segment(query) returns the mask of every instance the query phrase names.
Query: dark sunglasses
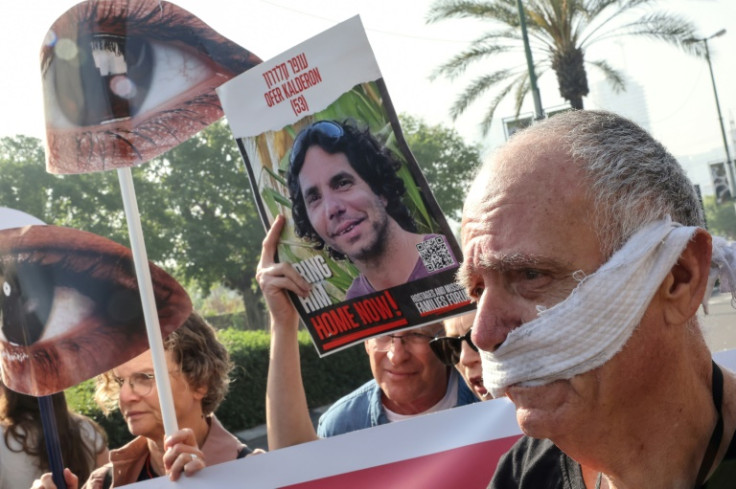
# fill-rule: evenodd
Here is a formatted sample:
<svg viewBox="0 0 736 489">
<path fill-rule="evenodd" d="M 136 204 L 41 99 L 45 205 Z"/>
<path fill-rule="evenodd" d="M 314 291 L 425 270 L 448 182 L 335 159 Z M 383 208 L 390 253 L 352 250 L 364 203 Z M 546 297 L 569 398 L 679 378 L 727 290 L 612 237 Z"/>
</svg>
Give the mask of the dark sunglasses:
<svg viewBox="0 0 736 489">
<path fill-rule="evenodd" d="M 313 123 L 299 133 L 294 141 L 289 158 L 290 165 L 292 165 L 297 157 L 302 152 L 305 139 L 315 133 L 336 143 L 344 134 L 342 126 L 332 121 L 326 120 L 318 121 Z"/>
<path fill-rule="evenodd" d="M 452 366 L 459 362 L 462 349 L 462 342 L 466 341 L 471 348 L 477 353 L 478 349 L 471 340 L 471 327 L 463 336 L 457 337 L 437 337 L 430 341 L 429 345 L 434 353 L 444 364 Z"/>
</svg>

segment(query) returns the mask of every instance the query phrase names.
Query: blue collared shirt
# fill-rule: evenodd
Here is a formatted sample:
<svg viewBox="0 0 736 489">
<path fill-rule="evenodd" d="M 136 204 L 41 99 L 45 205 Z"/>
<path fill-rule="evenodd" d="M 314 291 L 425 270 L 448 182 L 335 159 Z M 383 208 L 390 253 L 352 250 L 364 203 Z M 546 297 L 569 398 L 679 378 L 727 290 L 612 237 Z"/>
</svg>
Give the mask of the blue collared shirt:
<svg viewBox="0 0 736 489">
<path fill-rule="evenodd" d="M 338 400 L 320 417 L 317 430 L 318 435 L 323 438 L 337 435 L 384 424 L 389 422 L 381 401 L 381 390 L 374 378 L 362 385 L 362 386 Z M 458 382 L 458 394 L 456 406 L 462 406 L 476 402 L 479 400 L 468 387 L 463 379 L 453 367 L 450 376 L 450 382 Z"/>
</svg>

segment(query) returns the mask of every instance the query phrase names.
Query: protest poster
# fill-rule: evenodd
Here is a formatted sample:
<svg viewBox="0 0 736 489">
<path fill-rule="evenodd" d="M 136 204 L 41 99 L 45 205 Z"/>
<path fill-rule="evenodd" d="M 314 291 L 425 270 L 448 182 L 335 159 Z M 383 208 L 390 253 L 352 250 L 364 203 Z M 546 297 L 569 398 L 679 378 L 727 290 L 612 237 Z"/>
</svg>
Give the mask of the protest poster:
<svg viewBox="0 0 736 489">
<path fill-rule="evenodd" d="M 278 215 L 285 215 L 286 224 L 279 243 L 277 260 L 290 263 L 311 285 L 311 294 L 306 298 L 290 295 L 321 356 L 332 353 L 370 337 L 435 322 L 474 309 L 464 290 L 455 283 L 455 273 L 462 258 L 461 250 L 416 161 L 408 147 L 360 19 L 356 16 L 257 66 L 221 85 L 217 91 L 232 131 L 240 149 L 262 221 L 268 229 Z"/>
<path fill-rule="evenodd" d="M 158 0 L 86 0 L 67 10 L 50 27 L 41 46 L 41 69 L 46 125 L 46 168 L 49 173 L 74 174 L 113 170 L 117 171 L 148 338 L 166 433 L 174 433 L 177 425 L 166 365 L 153 288 L 131 168 L 160 155 L 189 138 L 222 116 L 214 89 L 224 81 L 260 62 L 259 58 L 216 32 L 195 15 L 169 2 Z"/>
<path fill-rule="evenodd" d="M 35 224 L 0 230 L 0 373 L 4 384 L 14 391 L 35 396 L 46 396 L 63 390 L 124 363 L 149 348 L 131 249 L 95 234 L 65 227 Z M 185 321 L 192 309 L 191 301 L 187 293 L 176 280 L 159 267 L 149 262 L 161 335 L 166 336 Z M 0 218 L 4 217 L 9 209 L 0 208 Z"/>
</svg>

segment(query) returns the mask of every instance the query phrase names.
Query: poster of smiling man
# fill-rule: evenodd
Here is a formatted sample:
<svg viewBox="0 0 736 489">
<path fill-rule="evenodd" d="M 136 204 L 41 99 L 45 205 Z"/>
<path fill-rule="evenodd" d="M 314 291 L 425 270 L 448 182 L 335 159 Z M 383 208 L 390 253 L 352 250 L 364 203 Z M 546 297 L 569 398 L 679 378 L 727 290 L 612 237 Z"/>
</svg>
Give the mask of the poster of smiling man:
<svg viewBox="0 0 736 489">
<path fill-rule="evenodd" d="M 217 91 L 242 154 L 264 226 L 268 229 L 278 215 L 285 215 L 287 223 L 278 248 L 278 259 L 292 264 L 313 287 L 308 297 L 291 296 L 321 355 L 331 353 L 375 335 L 434 322 L 473 308 L 464 291 L 455 285 L 454 275 L 462 257 L 459 247 L 416 162 L 403 137 L 400 126 L 359 17 L 354 17 L 223 84 Z"/>
</svg>

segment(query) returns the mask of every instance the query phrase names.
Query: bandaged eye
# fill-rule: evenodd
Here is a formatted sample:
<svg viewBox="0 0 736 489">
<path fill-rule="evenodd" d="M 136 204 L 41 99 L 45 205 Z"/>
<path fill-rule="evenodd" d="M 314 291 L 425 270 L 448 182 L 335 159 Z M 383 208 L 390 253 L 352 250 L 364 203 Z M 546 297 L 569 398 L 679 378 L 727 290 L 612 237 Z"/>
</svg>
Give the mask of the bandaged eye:
<svg viewBox="0 0 736 489">
<path fill-rule="evenodd" d="M 216 33 L 199 19 L 173 4 L 151 0 L 131 0 L 127 2 L 88 1 L 71 8 L 52 25 L 42 48 L 42 71 L 46 116 L 49 171 L 56 173 L 76 173 L 114 168 L 141 163 L 168 150 L 221 117 L 222 112 L 214 89 L 225 81 L 260 62 L 257 57 Z"/>
</svg>

